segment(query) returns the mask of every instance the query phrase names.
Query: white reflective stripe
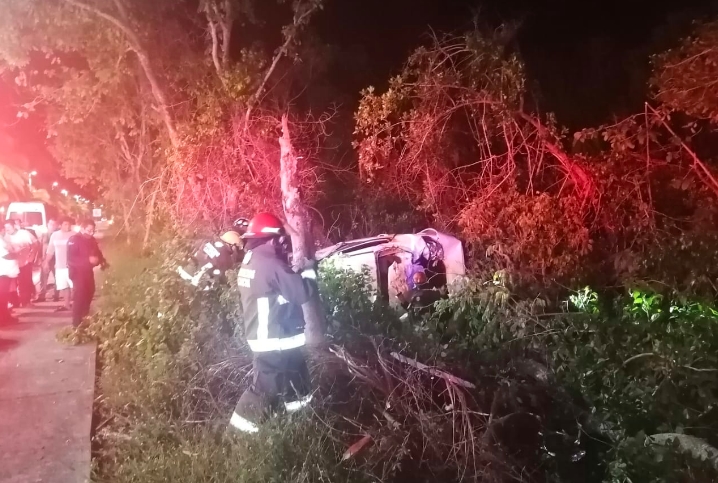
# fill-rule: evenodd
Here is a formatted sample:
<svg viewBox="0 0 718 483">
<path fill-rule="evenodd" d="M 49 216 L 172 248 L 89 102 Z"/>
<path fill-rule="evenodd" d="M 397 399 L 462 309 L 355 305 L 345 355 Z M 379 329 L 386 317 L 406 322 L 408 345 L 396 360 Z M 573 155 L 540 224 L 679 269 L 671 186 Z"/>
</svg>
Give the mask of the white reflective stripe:
<svg viewBox="0 0 718 483">
<path fill-rule="evenodd" d="M 287 299 L 285 299 L 282 295 L 278 295 L 277 298 L 277 302 L 279 305 L 283 305 L 289 303 Z"/>
<path fill-rule="evenodd" d="M 192 280 L 192 276 L 188 273 L 186 271 L 183 267 L 179 266 L 177 270 L 182 279 L 190 281 Z"/>
<path fill-rule="evenodd" d="M 313 397 L 311 393 L 303 398 L 295 401 L 289 402 L 284 403 L 286 411 L 289 412 L 294 412 L 307 406 L 311 401 Z"/>
<path fill-rule="evenodd" d="M 202 267 L 198 273 L 197 272 L 193 278 L 192 276 L 192 285 L 197 286 L 199 283 L 200 278 L 205 274 L 207 270 L 208 270 L 213 266 L 211 263 L 207 263 Z"/>
<path fill-rule="evenodd" d="M 267 297 L 262 297 L 257 299 L 257 315 L 258 319 L 257 334 L 257 340 L 264 340 L 268 338 L 269 310 L 269 301 Z"/>
<path fill-rule="evenodd" d="M 221 273 L 219 269 L 215 269 L 214 271 L 213 269 L 213 274 L 218 275 Z"/>
<path fill-rule="evenodd" d="M 316 271 L 312 269 L 307 269 L 301 272 L 301 274 L 302 278 L 316 280 L 317 276 Z"/>
<path fill-rule="evenodd" d="M 256 340 L 247 340 L 248 344 L 253 352 L 265 352 L 289 350 L 304 346 L 306 342 L 306 338 L 304 333 L 302 333 L 291 337 Z"/>
<path fill-rule="evenodd" d="M 219 256 L 220 252 L 212 244 L 208 243 L 206 243 L 203 247 L 203 252 L 211 258 L 215 258 Z"/>
<path fill-rule="evenodd" d="M 255 433 L 259 431 L 258 426 L 234 412 L 230 420 L 230 425 L 238 430 L 251 433 Z"/>
</svg>

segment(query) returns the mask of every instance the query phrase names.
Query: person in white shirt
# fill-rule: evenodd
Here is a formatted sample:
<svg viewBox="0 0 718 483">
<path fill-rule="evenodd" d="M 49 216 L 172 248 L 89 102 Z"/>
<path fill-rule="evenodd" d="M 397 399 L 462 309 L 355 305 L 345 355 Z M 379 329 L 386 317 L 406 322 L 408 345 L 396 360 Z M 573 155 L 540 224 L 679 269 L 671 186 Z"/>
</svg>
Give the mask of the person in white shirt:
<svg viewBox="0 0 718 483">
<path fill-rule="evenodd" d="M 51 218 L 47 223 L 47 231 L 39 235 L 39 240 L 41 244 L 41 248 L 36 259 L 42 269 L 40 279 L 40 290 L 37 297 L 33 302 L 44 302 L 46 298 L 49 276 L 52 270 L 47 270 L 48 266 L 44 263 L 46 254 L 48 249 L 49 239 L 54 232 L 59 230 L 58 222 Z M 54 292 L 53 302 L 59 301 L 59 295 L 57 289 Z M 50 268 L 54 267 L 54 262 L 51 261 Z"/>
<path fill-rule="evenodd" d="M 71 296 L 72 282 L 69 276 L 69 270 L 67 262 L 67 248 L 68 240 L 75 234 L 72 230 L 72 220 L 65 218 L 62 221 L 60 230 L 53 233 L 50 237 L 45 257 L 45 270 L 49 271 L 50 265 L 54 257 L 55 289 L 56 293 L 61 291 L 64 292 L 64 306 L 59 307 L 57 311 L 69 310 L 72 298 Z"/>
<path fill-rule="evenodd" d="M 18 229 L 14 220 L 6 220 L 5 227 L 6 234 L 5 239 L 17 253 L 17 263 L 19 267 L 19 274 L 17 277 L 18 299 L 20 307 L 26 307 L 30 305 L 34 289 L 34 285 L 32 277 L 33 263 L 35 253 L 34 251 L 37 246 L 36 240 L 31 233 L 22 228 Z"/>
<path fill-rule="evenodd" d="M 9 303 L 11 286 L 19 274 L 19 269 L 18 264 L 15 258 L 16 256 L 10 244 L 5 241 L 5 228 L 1 226 L 0 231 L 0 325 L 9 324 L 17 321 L 11 314 L 8 307 Z"/>
</svg>

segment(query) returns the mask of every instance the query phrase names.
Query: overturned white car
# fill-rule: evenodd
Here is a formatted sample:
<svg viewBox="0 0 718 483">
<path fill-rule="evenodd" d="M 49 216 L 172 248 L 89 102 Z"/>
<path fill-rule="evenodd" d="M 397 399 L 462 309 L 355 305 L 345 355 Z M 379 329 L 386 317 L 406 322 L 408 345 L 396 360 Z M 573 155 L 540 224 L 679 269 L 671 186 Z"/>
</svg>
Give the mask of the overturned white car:
<svg viewBox="0 0 718 483">
<path fill-rule="evenodd" d="M 316 258 L 321 264 L 330 263 L 339 268 L 358 272 L 368 269 L 372 286 L 376 291 L 376 295 L 393 306 L 401 305 L 405 308 L 414 301 L 430 303 L 444 295 L 450 295 L 452 288 L 466 273 L 464 252 L 461 240 L 433 229 L 427 229 L 415 234 L 382 235 L 343 242 L 317 251 Z"/>
</svg>

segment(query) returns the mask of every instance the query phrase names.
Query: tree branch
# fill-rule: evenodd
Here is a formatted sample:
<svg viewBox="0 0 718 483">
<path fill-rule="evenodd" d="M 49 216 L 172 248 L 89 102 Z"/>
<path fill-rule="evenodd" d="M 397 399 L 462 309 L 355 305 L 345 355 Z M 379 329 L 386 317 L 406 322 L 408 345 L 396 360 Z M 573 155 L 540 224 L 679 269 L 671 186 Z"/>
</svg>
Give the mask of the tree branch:
<svg viewBox="0 0 718 483">
<path fill-rule="evenodd" d="M 588 197 L 593 190 L 593 182 L 586 172 L 582 168 L 569 158 L 569 156 L 556 144 L 549 140 L 549 131 L 531 116 L 520 111 L 519 116 L 531 125 L 537 130 L 538 134 L 547 150 L 555 157 L 564 168 L 569 176 L 581 190 L 584 196 Z"/>
<path fill-rule="evenodd" d="M 225 16 L 224 21 L 220 23 L 222 30 L 222 66 L 225 70 L 229 64 L 230 46 L 233 25 L 236 17 L 236 13 L 233 6 L 232 0 L 225 0 L 224 4 L 225 10 Z"/>
<path fill-rule="evenodd" d="M 301 27 L 320 6 L 320 2 L 312 2 L 310 6 L 305 11 L 300 14 L 300 9 L 298 5 L 296 8 L 291 30 L 286 36 L 285 41 L 275 55 L 271 64 L 260 84 L 255 92 L 250 98 L 247 105 L 247 109 L 245 115 L 245 129 L 248 128 L 250 117 L 264 90 L 267 83 L 276 69 L 279 62 L 288 50 L 290 45 L 296 38 L 299 33 Z"/>
<path fill-rule="evenodd" d="M 213 63 L 215 67 L 217 73 L 222 79 L 223 67 L 220 62 L 219 53 L 219 41 L 218 37 L 217 26 L 214 20 L 208 17 L 208 21 L 212 43 L 211 54 Z"/>
<path fill-rule="evenodd" d="M 709 169 L 686 144 L 665 121 L 660 115 L 657 110 L 653 108 L 650 104 L 646 103 L 646 107 L 652 111 L 657 117 L 660 123 L 665 127 L 668 132 L 678 140 L 683 148 L 693 160 L 693 166 L 698 175 L 715 194 L 718 195 L 718 182 Z"/>
<path fill-rule="evenodd" d="M 180 141 L 175 127 L 174 120 L 169 111 L 167 97 L 163 90 L 151 64 L 149 54 L 144 48 L 139 38 L 129 25 L 128 17 L 123 5 L 117 0 L 114 2 L 124 19 L 120 19 L 95 7 L 77 0 L 63 0 L 68 4 L 85 11 L 92 13 L 109 22 L 121 31 L 126 37 L 131 49 L 135 52 L 151 87 L 152 92 L 165 125 L 172 145 L 176 150 L 180 147 Z"/>
</svg>

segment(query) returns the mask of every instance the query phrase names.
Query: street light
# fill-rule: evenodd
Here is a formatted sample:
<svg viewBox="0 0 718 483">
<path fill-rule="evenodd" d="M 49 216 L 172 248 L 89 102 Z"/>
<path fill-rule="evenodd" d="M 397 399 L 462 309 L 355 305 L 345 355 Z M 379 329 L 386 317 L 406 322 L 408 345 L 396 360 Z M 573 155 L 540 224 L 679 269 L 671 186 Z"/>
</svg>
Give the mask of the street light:
<svg viewBox="0 0 718 483">
<path fill-rule="evenodd" d="M 66 189 L 62 189 L 64 190 L 61 190 L 61 194 L 65 195 L 63 196 L 68 196 L 68 191 Z"/>
<path fill-rule="evenodd" d="M 34 171 L 33 169 L 33 171 L 29 173 L 28 179 L 29 187 L 32 188 L 32 177 L 37 175 L 37 171 Z"/>
<path fill-rule="evenodd" d="M 55 181 L 54 183 L 53 181 L 52 187 L 53 189 L 57 187 L 59 184 L 59 183 Z"/>
</svg>

